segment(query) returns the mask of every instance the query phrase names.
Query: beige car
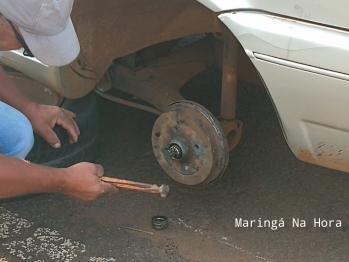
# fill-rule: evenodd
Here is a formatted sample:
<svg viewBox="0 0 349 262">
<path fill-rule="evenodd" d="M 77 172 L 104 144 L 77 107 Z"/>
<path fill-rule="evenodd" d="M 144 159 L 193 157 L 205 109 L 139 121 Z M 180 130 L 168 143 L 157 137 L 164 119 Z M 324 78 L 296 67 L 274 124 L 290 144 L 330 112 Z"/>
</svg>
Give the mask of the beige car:
<svg viewBox="0 0 349 262">
<path fill-rule="evenodd" d="M 205 184 L 216 179 L 224 173 L 229 161 L 229 151 L 234 149 L 239 142 L 242 132 L 242 122 L 236 119 L 236 86 L 239 78 L 254 84 L 266 87 L 275 106 L 287 143 L 292 151 L 300 160 L 346 172 L 349 172 L 349 124 L 345 113 L 349 108 L 349 58 L 349 19 L 345 12 L 349 7 L 349 2 L 342 0 L 335 1 L 315 0 L 300 1 L 288 0 L 275 1 L 239 0 L 234 1 L 220 0 L 106 0 L 102 3 L 95 0 L 75 0 L 72 17 L 81 45 L 81 52 L 78 58 L 68 66 L 57 68 L 47 66 L 34 59 L 23 56 L 20 50 L 1 53 L 0 63 L 23 73 L 43 86 L 44 92 L 54 95 L 53 103 L 60 103 L 62 98 L 73 99 L 84 97 L 93 90 L 107 99 L 159 115 L 154 125 L 151 139 L 155 156 L 165 172 L 178 182 L 190 185 Z M 203 106 L 185 99 L 178 91 L 187 81 L 214 63 L 222 67 L 222 92 L 220 116 L 214 116 Z M 181 38 L 192 35 L 206 35 L 197 41 L 177 51 L 173 49 Z M 126 100 L 112 95 L 114 89 L 136 96 L 152 106 Z M 16 75 L 17 80 L 22 81 L 24 76 Z"/>
</svg>

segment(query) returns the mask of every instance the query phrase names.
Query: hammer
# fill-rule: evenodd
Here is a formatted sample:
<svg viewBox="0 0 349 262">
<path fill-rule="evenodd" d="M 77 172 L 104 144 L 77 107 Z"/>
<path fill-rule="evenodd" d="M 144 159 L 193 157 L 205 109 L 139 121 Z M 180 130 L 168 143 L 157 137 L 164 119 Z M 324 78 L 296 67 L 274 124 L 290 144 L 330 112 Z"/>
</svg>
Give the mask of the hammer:
<svg viewBox="0 0 349 262">
<path fill-rule="evenodd" d="M 151 193 L 160 194 L 161 197 L 167 197 L 170 189 L 168 185 L 163 184 L 160 186 L 155 185 L 157 184 L 149 184 L 132 181 L 120 179 L 109 177 L 104 176 L 100 178 L 102 181 L 107 182 L 114 185 L 119 188 L 136 191 L 148 193 Z"/>
</svg>

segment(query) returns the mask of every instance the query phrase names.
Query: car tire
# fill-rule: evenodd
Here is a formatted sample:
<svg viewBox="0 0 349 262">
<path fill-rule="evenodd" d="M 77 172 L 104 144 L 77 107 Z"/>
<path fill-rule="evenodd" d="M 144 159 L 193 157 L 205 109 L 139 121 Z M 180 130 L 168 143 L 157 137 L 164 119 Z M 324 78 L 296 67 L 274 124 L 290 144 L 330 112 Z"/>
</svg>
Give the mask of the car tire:
<svg viewBox="0 0 349 262">
<path fill-rule="evenodd" d="M 79 162 L 91 162 L 97 157 L 97 147 L 99 127 L 98 112 L 98 106 L 95 92 L 91 92 L 82 98 L 74 100 L 66 99 L 62 102 L 61 107 L 71 111 L 76 114 L 75 120 L 79 127 L 80 131 L 80 135 L 77 143 L 73 144 L 69 144 L 68 139 L 68 134 L 66 130 L 60 126 L 55 126 L 53 129 L 61 141 L 61 146 L 58 150 L 52 147 L 41 137 L 35 134 L 35 141 L 32 149 L 26 159 L 30 162 L 53 167 L 67 167 Z"/>
</svg>

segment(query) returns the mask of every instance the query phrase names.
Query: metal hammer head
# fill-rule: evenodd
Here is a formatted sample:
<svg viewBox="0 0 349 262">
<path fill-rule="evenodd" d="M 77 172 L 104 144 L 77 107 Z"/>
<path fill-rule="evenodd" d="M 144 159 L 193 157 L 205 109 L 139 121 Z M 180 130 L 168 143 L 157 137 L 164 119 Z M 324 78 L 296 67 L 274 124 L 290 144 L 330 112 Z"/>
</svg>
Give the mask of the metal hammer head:
<svg viewBox="0 0 349 262">
<path fill-rule="evenodd" d="M 159 192 L 161 197 L 167 197 L 169 193 L 170 189 L 171 188 L 167 185 L 163 184 L 159 187 Z"/>
</svg>

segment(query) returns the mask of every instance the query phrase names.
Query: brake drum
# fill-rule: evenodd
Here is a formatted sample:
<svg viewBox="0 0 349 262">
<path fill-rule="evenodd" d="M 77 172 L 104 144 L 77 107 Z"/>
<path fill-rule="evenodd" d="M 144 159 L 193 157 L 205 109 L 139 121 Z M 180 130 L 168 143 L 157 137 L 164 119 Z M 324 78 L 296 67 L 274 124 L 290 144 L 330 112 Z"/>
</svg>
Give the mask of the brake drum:
<svg viewBox="0 0 349 262">
<path fill-rule="evenodd" d="M 166 173 L 175 180 L 183 184 L 189 185 L 206 184 L 220 177 L 224 172 L 228 164 L 229 158 L 229 149 L 227 140 L 218 121 L 209 110 L 194 102 L 188 101 L 180 101 L 170 105 L 164 113 L 160 115 L 153 126 L 152 135 L 152 143 L 154 153 L 159 163 Z"/>
</svg>

